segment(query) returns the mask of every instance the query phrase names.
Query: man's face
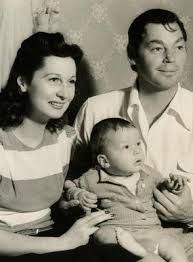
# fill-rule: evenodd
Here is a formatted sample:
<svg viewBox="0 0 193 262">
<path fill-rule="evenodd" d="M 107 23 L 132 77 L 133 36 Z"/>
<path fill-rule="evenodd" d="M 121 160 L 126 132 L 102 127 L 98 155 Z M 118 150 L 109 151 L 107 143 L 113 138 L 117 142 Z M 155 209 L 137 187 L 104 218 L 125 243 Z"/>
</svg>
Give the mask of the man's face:
<svg viewBox="0 0 193 262">
<path fill-rule="evenodd" d="M 147 86 L 154 91 L 158 91 L 167 90 L 171 88 L 177 87 L 177 84 L 181 76 L 186 60 L 186 44 L 179 26 L 176 22 L 165 26 L 161 24 L 156 24 L 150 23 L 145 26 L 145 30 L 143 40 L 139 47 L 137 55 L 135 60 L 139 81 L 141 84 L 141 88 Z"/>
</svg>

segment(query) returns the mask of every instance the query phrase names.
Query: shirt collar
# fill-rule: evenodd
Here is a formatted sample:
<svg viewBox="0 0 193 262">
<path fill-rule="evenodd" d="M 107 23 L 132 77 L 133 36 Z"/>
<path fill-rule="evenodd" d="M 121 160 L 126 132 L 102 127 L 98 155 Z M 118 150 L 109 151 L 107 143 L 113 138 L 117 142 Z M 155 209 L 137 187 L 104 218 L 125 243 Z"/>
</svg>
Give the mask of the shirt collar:
<svg viewBox="0 0 193 262">
<path fill-rule="evenodd" d="M 181 124 L 190 131 L 192 128 L 192 113 L 189 113 L 193 111 L 192 96 L 186 97 L 183 89 L 180 84 L 178 84 L 178 88 L 176 93 L 169 106 L 168 105 L 167 113 L 169 114 L 176 113 L 180 118 Z"/>
<path fill-rule="evenodd" d="M 107 182 L 114 183 L 114 181 L 111 176 L 106 173 L 103 169 L 100 169 L 99 172 L 99 182 Z"/>
<path fill-rule="evenodd" d="M 175 95 L 169 105 L 166 111 L 167 114 L 178 116 L 178 122 L 182 125 L 188 130 L 192 130 L 192 114 L 188 112 L 193 112 L 193 105 L 192 100 L 190 95 L 189 99 L 188 99 L 184 97 L 184 90 L 178 82 L 178 86 L 177 91 Z M 141 103 L 139 98 L 139 94 L 137 86 L 137 85 L 136 81 L 135 83 L 131 88 L 129 100 L 128 105 L 128 110 L 133 107 L 138 106 L 136 107 L 141 107 Z"/>
<path fill-rule="evenodd" d="M 131 88 L 129 100 L 128 107 L 140 106 L 141 104 L 140 100 L 139 99 L 139 94 L 137 86 L 137 83 L 136 80 L 134 84 Z"/>
</svg>

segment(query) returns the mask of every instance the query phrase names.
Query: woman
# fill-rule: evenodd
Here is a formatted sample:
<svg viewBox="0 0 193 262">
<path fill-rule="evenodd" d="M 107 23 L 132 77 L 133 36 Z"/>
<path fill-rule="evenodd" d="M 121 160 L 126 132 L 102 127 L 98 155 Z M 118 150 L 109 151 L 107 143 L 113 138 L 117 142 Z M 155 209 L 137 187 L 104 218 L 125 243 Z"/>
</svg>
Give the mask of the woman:
<svg viewBox="0 0 193 262">
<path fill-rule="evenodd" d="M 24 40 L 18 52 L 11 70 L 8 81 L 0 96 L 0 173 L 1 177 L 0 186 L 0 256 L 19 256 L 19 261 L 26 256 L 20 256 L 30 253 L 39 254 L 48 254 L 56 252 L 74 249 L 87 243 L 90 235 L 96 231 L 98 223 L 111 218 L 112 214 L 107 214 L 103 211 L 93 213 L 86 217 L 80 219 L 64 234 L 59 237 L 52 236 L 53 222 L 51 216 L 51 206 L 59 200 L 62 194 L 64 181 L 68 168 L 72 146 L 75 136 L 74 130 L 65 124 L 65 113 L 75 94 L 76 69 L 82 57 L 82 51 L 78 46 L 66 44 L 63 37 L 60 33 L 47 33 L 39 32 Z M 62 260 L 66 257 L 76 257 L 76 252 L 62 252 Z"/>
</svg>

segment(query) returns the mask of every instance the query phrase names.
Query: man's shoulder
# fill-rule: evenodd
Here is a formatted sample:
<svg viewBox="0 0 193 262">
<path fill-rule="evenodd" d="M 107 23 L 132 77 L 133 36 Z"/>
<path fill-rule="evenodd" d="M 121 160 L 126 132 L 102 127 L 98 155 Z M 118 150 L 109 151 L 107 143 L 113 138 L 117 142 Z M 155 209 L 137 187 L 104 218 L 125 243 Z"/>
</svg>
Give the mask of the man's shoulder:
<svg viewBox="0 0 193 262">
<path fill-rule="evenodd" d="M 88 105 L 93 106 L 97 106 L 101 104 L 102 106 L 102 104 L 108 106 L 106 105 L 111 105 L 112 107 L 112 102 L 115 103 L 121 103 L 125 97 L 129 97 L 130 93 L 130 87 L 127 87 L 127 88 L 116 90 L 111 91 L 106 93 L 97 95 L 89 98 L 87 100 Z"/>
<path fill-rule="evenodd" d="M 180 92 L 181 96 L 186 97 L 190 99 L 193 99 L 193 92 L 190 90 L 182 87 Z"/>
</svg>

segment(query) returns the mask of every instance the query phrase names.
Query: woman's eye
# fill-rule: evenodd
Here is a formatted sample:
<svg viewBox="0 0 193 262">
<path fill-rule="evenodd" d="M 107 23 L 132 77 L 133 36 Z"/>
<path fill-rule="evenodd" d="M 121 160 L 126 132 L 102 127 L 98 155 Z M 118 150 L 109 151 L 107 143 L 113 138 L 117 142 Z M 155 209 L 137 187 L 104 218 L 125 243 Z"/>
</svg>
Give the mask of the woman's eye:
<svg viewBox="0 0 193 262">
<path fill-rule="evenodd" d="M 55 77 L 51 78 L 48 80 L 54 83 L 59 83 L 57 84 L 61 83 L 61 79 Z"/>
</svg>

